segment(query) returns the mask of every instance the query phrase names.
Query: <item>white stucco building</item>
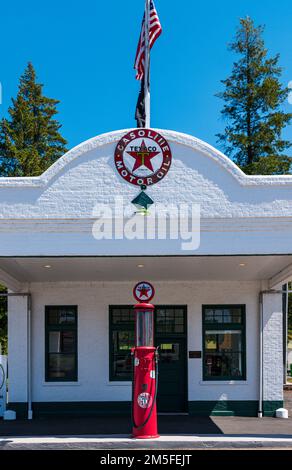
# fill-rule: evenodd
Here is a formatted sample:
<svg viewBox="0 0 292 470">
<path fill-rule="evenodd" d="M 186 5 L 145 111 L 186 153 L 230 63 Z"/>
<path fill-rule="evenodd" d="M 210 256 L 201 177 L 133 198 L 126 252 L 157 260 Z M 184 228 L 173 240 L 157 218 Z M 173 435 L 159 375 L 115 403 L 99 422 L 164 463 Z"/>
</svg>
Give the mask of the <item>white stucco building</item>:
<svg viewBox="0 0 292 470">
<path fill-rule="evenodd" d="M 128 412 L 131 398 L 131 369 L 129 353 L 133 340 L 132 286 L 141 279 L 154 283 L 156 294 L 153 301 L 156 307 L 156 343 L 161 349 L 158 410 L 166 412 L 255 416 L 259 413 L 270 416 L 283 404 L 283 365 L 282 286 L 292 274 L 292 176 L 247 176 L 223 154 L 194 137 L 166 130 L 160 131 L 172 150 L 172 163 L 168 172 L 160 182 L 147 188 L 147 195 L 172 213 L 174 205 L 193 205 L 200 211 L 200 225 L 196 227 L 195 243 L 191 249 L 182 249 L 182 237 L 130 239 L 121 236 L 99 240 L 92 235 L 102 204 L 114 210 L 119 197 L 128 205 L 139 192 L 139 188 L 125 181 L 115 168 L 114 155 L 117 143 L 129 130 L 113 132 L 93 138 L 70 151 L 38 178 L 0 178 L 0 282 L 6 285 L 12 295 L 8 298 L 9 364 L 9 408 L 16 410 L 19 417 L 54 412 L 70 412 L 105 413 Z"/>
</svg>

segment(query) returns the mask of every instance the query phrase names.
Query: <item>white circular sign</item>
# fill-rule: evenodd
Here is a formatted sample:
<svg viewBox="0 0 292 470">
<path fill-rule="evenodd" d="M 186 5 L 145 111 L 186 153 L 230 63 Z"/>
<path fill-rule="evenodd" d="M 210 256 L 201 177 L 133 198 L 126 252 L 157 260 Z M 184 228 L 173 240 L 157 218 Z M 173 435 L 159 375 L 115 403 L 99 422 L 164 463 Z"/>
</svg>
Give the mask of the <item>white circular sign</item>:
<svg viewBox="0 0 292 470">
<path fill-rule="evenodd" d="M 138 302 L 147 302 L 151 300 L 154 296 L 155 292 L 155 290 L 152 284 L 146 281 L 140 281 L 140 282 L 136 284 L 133 290 L 133 294 L 135 298 Z"/>
<path fill-rule="evenodd" d="M 144 393 L 139 394 L 137 400 L 139 406 L 144 409 L 148 408 L 151 406 L 153 399 L 152 401 L 152 396 L 148 393 L 146 392 L 142 392 Z"/>
<path fill-rule="evenodd" d="M 115 154 L 115 162 L 116 168 L 122 178 L 129 183 L 140 186 L 143 185 L 149 186 L 160 182 L 168 172 L 170 168 L 172 159 L 171 149 L 164 137 L 152 130 L 148 129 L 134 129 L 121 138 L 116 147 Z"/>
</svg>

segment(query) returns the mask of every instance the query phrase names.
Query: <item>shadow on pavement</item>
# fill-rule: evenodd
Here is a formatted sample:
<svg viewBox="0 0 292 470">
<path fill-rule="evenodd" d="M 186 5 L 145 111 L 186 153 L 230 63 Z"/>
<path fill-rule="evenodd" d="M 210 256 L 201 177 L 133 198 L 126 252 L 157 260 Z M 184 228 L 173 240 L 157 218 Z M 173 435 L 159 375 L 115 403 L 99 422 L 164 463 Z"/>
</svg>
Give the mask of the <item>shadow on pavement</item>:
<svg viewBox="0 0 292 470">
<path fill-rule="evenodd" d="M 37 418 L 31 421 L 24 420 L 8 421 L 0 421 L 0 436 L 40 436 L 49 435 L 53 436 L 64 435 L 101 435 L 120 434 L 131 435 L 131 419 L 127 416 L 107 416 L 74 418 L 65 416 L 61 417 Z M 158 423 L 159 433 L 162 434 L 212 434 L 214 435 L 223 434 L 222 430 L 218 427 L 210 417 L 180 416 L 158 416 Z"/>
<path fill-rule="evenodd" d="M 158 430 L 161 435 L 192 435 L 226 437 L 233 437 L 237 436 L 255 438 L 263 437 L 268 438 L 292 438 L 292 419 L 281 420 L 267 417 L 263 419 L 243 417 L 214 417 L 179 415 L 160 415 L 158 418 Z M 88 417 L 80 416 L 70 417 L 66 415 L 59 416 L 46 416 L 34 419 L 30 421 L 26 420 L 6 421 L 0 420 L 0 436 L 10 437 L 11 436 L 65 436 L 122 435 L 130 437 L 132 429 L 130 416 L 122 415 L 86 416 Z"/>
</svg>

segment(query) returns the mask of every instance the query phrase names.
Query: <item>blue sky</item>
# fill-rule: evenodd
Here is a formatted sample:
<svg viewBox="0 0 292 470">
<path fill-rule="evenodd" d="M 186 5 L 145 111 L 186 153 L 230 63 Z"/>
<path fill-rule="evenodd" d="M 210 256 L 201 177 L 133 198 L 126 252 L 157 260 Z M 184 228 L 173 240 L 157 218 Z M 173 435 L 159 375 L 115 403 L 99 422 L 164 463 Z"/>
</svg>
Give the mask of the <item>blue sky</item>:
<svg viewBox="0 0 292 470">
<path fill-rule="evenodd" d="M 41 2 L 37 0 L 15 0 L 1 5 L 1 64 L 0 79 L 3 91 L 3 101 L 0 107 L 0 117 L 6 114 L 12 96 L 16 94 L 18 80 L 28 61 L 32 61 L 36 69 L 39 81 L 44 83 L 44 94 L 60 100 L 58 120 L 63 124 L 62 131 L 70 148 L 95 135 L 117 129 L 135 127 L 134 115 L 139 85 L 135 78 L 133 64 L 145 0 L 108 0 L 104 2 L 96 0 L 53 0 Z M 226 78 L 231 70 L 234 57 L 227 49 L 227 45 L 232 39 L 240 17 L 250 15 L 258 24 L 266 24 L 265 40 L 271 54 L 281 53 L 280 62 L 284 69 L 282 80 L 286 86 L 292 79 L 292 15 L 291 0 L 228 0 L 201 2 L 190 0 L 178 2 L 171 0 L 156 0 L 156 5 L 163 28 L 163 33 L 152 50 L 151 89 L 152 127 L 172 129 L 194 135 L 218 147 L 215 135 L 225 127 L 220 115 L 221 101 L 213 95 L 221 89 L 220 80 Z M 292 139 L 292 125 L 285 132 L 285 137 Z M 292 113 L 292 106 L 287 102 L 283 108 Z"/>
</svg>

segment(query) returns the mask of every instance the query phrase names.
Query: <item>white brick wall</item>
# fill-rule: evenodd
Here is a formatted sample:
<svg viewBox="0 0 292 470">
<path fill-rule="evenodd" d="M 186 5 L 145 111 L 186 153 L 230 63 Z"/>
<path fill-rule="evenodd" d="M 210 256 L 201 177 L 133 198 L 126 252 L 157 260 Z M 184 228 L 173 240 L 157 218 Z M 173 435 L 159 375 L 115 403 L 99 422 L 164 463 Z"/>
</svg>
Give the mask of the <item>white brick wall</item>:
<svg viewBox="0 0 292 470">
<path fill-rule="evenodd" d="M 130 400 L 131 394 L 130 384 L 109 382 L 109 367 L 108 308 L 109 304 L 133 304 L 132 291 L 132 283 L 36 283 L 31 285 L 33 310 L 32 314 L 33 338 L 32 354 L 33 358 L 33 401 L 87 401 Z M 259 284 L 254 282 L 213 282 L 155 283 L 156 291 L 155 304 L 183 304 L 188 306 L 188 350 L 202 350 L 202 305 L 219 303 L 246 304 L 247 312 L 247 381 L 237 383 L 207 383 L 202 381 L 202 359 L 188 359 L 188 400 L 258 400 L 258 347 L 259 343 L 258 314 L 258 298 Z M 78 384 L 46 384 L 44 378 L 45 347 L 44 324 L 44 306 L 51 304 L 62 305 L 71 304 L 78 305 L 79 316 L 78 321 L 79 379 Z M 23 401 L 25 385 L 23 348 L 11 350 L 9 356 L 14 368 L 11 395 L 14 401 Z M 22 345 L 21 331 L 14 326 L 11 334 L 16 338 L 18 334 Z M 12 314 L 16 320 L 16 314 Z"/>
<path fill-rule="evenodd" d="M 172 240 L 160 241 L 97 241 L 92 237 L 93 211 L 95 206 L 102 203 L 113 205 L 115 196 L 122 196 L 128 204 L 140 192 L 138 188 L 125 182 L 118 174 L 114 166 L 113 156 L 115 146 L 124 131 L 118 131 L 89 140 L 68 153 L 39 178 L 1 178 L 0 183 L 0 255 L 9 255 L 114 254 L 190 254 L 181 250 L 181 245 Z M 173 161 L 170 171 L 162 181 L 147 190 L 154 201 L 164 204 L 188 202 L 201 205 L 201 247 L 195 252 L 201 254 L 290 253 L 292 230 L 292 177 L 250 177 L 245 175 L 226 157 L 208 145 L 192 137 L 170 131 L 161 131 L 170 142 L 173 155 Z"/>
<path fill-rule="evenodd" d="M 283 332 L 282 328 L 283 324 L 282 313 L 282 294 L 263 294 L 263 368 L 264 400 L 283 400 Z"/>
</svg>

